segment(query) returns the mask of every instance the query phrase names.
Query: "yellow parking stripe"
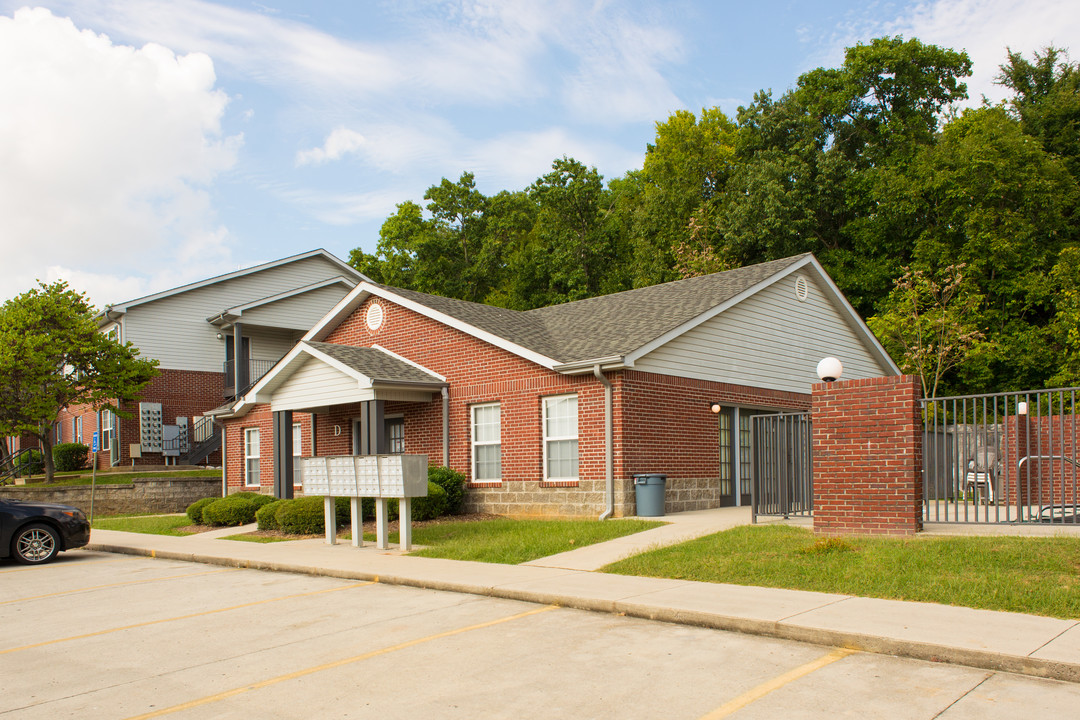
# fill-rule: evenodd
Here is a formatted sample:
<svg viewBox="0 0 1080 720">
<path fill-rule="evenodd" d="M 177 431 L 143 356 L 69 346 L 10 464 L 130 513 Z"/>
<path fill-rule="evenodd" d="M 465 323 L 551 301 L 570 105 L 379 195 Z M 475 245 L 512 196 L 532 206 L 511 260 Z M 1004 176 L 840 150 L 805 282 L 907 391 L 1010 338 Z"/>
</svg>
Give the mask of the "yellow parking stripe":
<svg viewBox="0 0 1080 720">
<path fill-rule="evenodd" d="M 558 606 L 545 606 L 511 616 L 452 630 L 405 642 L 359 655 L 304 669 L 181 704 L 140 715 L 131 717 L 126 720 L 147 720 L 216 702 L 248 692 L 327 670 L 333 669 L 436 640 L 497 625 L 518 619 L 556 609 Z"/>
<path fill-rule="evenodd" d="M 36 570 L 51 569 L 56 570 L 68 568 L 85 567 L 83 566 L 121 562 L 130 562 L 137 558 L 129 556 L 126 557 L 100 560 L 69 562 L 55 562 L 44 565 L 19 567 L 7 570 L 0 571 L 0 575 Z"/>
<path fill-rule="evenodd" d="M 0 655 L 71 641 L 89 638 L 137 628 L 177 621 L 241 609 L 284 600 L 310 596 L 376 584 L 374 581 L 351 584 L 344 586 L 256 601 L 238 605 L 169 618 L 143 622 L 70 637 L 51 640 L 24 646 L 0 650 Z"/>
<path fill-rule="evenodd" d="M 716 720 L 724 718 L 762 698 L 766 695 L 796 680 L 814 672 L 855 652 L 854 650 L 839 648 L 811 662 L 805 664 L 760 685 L 746 692 L 702 717 L 700 720 Z"/>
<path fill-rule="evenodd" d="M 95 590 L 161 581 L 181 579 L 225 572 L 233 572 L 238 568 L 225 568 L 215 570 L 181 575 L 142 579 L 87 587 L 59 592 L 4 601 L 0 601 L 0 605 L 37 600 Z"/>
</svg>

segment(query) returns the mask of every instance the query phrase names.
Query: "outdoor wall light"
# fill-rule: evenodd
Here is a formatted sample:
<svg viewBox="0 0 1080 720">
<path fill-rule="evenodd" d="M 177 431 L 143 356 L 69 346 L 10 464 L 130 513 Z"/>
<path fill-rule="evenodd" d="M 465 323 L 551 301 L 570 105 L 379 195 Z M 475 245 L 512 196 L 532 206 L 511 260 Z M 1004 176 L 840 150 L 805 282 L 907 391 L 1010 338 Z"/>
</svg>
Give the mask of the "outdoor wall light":
<svg viewBox="0 0 1080 720">
<path fill-rule="evenodd" d="M 842 374 L 843 368 L 842 363 L 837 359 L 833 357 L 826 357 L 819 362 L 816 369 L 819 377 L 825 383 L 834 382 L 839 379 Z"/>
<path fill-rule="evenodd" d="M 217 339 L 219 340 L 223 339 L 223 334 L 219 332 L 219 333 L 216 334 Z"/>
<path fill-rule="evenodd" d="M 1018 415 L 1028 415 L 1028 405 L 1026 401 L 1022 401 L 1017 403 L 1016 407 L 1016 411 Z"/>
<path fill-rule="evenodd" d="M 713 403 L 709 406 L 712 413 L 717 414 L 722 410 L 722 406 L 718 403 Z"/>
</svg>

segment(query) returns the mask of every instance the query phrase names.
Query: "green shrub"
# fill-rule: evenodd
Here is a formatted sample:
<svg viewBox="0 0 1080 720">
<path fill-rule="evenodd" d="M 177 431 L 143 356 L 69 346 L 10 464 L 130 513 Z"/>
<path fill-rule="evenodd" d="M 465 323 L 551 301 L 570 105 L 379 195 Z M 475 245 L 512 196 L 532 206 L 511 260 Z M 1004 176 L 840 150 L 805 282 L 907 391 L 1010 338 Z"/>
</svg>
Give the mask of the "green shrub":
<svg viewBox="0 0 1080 720">
<path fill-rule="evenodd" d="M 203 519 L 208 524 L 216 526 L 234 526 L 246 524 L 253 522 L 259 506 L 258 501 L 251 497 L 245 497 L 243 493 L 239 493 L 215 500 L 203 508 Z"/>
<path fill-rule="evenodd" d="M 324 511 L 324 499 L 321 495 L 307 497 L 281 501 L 274 504 L 274 518 L 277 528 L 265 528 L 269 529 L 277 529 L 290 534 L 317 534 L 325 531 Z M 350 498 L 335 498 L 335 515 L 337 526 L 341 528 L 349 524 L 351 513 Z"/>
<path fill-rule="evenodd" d="M 61 443 L 53 447 L 52 451 L 55 469 L 61 472 L 81 470 L 86 467 L 89 454 L 89 447 L 80 443 Z"/>
<path fill-rule="evenodd" d="M 281 529 L 276 518 L 276 513 L 284 503 L 292 502 L 291 500 L 277 499 L 272 502 L 264 504 L 256 510 L 256 520 L 258 524 L 258 530 L 267 531 Z"/>
<path fill-rule="evenodd" d="M 433 482 L 441 487 L 445 491 L 447 504 L 446 513 L 455 515 L 463 513 L 466 493 L 466 479 L 464 474 L 444 466 L 429 467 L 428 474 L 429 482 Z"/>
<path fill-rule="evenodd" d="M 22 455 L 15 461 L 15 467 L 17 475 L 21 476 L 39 474 L 44 473 L 44 457 L 41 451 L 33 448 Z"/>
<path fill-rule="evenodd" d="M 412 499 L 412 519 L 416 521 L 430 520 L 446 514 L 448 505 L 447 493 L 442 487 L 434 482 L 429 481 L 427 497 L 417 497 Z"/>
<path fill-rule="evenodd" d="M 266 505 L 277 501 L 279 499 L 274 496 L 256 492 L 244 491 L 245 492 L 233 493 L 232 497 L 242 497 L 251 499 L 255 503 L 257 508 L 260 508 Z"/>
<path fill-rule="evenodd" d="M 187 507 L 186 513 L 188 517 L 193 525 L 200 525 L 205 524 L 203 517 L 203 511 L 208 505 L 222 498 L 217 497 L 207 497 L 196 501 Z"/>
</svg>

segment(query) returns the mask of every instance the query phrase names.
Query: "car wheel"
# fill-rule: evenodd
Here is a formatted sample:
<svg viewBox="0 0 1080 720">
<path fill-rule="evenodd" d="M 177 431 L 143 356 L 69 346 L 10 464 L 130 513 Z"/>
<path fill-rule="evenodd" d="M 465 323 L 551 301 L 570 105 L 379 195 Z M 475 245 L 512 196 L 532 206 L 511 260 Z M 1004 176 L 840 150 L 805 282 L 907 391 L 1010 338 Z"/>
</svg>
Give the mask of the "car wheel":
<svg viewBox="0 0 1080 720">
<path fill-rule="evenodd" d="M 24 564 L 44 564 L 55 558 L 61 548 L 58 533 L 52 528 L 43 524 L 33 524 L 20 529 L 12 540 L 12 555 L 17 562 Z"/>
</svg>

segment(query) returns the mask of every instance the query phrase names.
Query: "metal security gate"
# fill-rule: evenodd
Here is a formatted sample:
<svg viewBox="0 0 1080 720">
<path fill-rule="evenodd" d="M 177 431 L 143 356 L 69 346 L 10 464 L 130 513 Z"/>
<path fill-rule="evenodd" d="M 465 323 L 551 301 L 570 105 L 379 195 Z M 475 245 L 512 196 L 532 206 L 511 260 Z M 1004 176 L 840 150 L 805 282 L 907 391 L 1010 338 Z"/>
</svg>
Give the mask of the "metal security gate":
<svg viewBox="0 0 1080 720">
<path fill-rule="evenodd" d="M 811 516 L 813 507 L 812 464 L 811 458 L 812 426 L 810 413 L 782 413 L 752 416 L 752 463 L 751 504 L 754 523 L 758 516 Z"/>
<path fill-rule="evenodd" d="M 1077 397 L 1080 388 L 1061 389 L 938 398 L 922 400 L 924 428 L 923 439 L 924 521 L 950 523 L 1027 523 L 1080 524 L 1080 501 L 1077 496 L 1080 473 L 1080 428 L 1077 415 Z"/>
</svg>

